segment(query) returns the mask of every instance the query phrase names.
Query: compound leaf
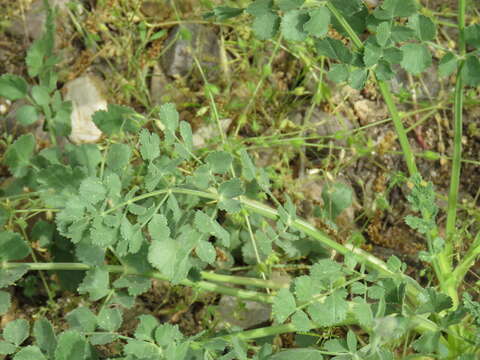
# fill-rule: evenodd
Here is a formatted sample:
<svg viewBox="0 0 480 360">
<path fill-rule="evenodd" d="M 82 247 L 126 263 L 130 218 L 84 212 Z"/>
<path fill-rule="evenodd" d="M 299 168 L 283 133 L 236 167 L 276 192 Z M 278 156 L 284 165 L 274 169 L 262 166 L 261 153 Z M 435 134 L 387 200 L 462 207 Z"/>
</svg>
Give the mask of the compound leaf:
<svg viewBox="0 0 480 360">
<path fill-rule="evenodd" d="M 159 136 L 155 133 L 150 133 L 147 129 L 142 129 L 139 139 L 140 141 L 140 151 L 143 159 L 147 161 L 151 161 L 159 157 L 160 153 L 160 140 Z"/>
<path fill-rule="evenodd" d="M 288 12 L 282 17 L 281 24 L 281 30 L 283 35 L 286 40 L 291 41 L 304 41 L 308 34 L 304 31 L 304 26 L 309 19 L 309 15 L 304 11 L 297 10 L 293 10 Z"/>
<path fill-rule="evenodd" d="M 295 299 L 291 292 L 287 289 L 283 288 L 278 291 L 278 292 L 273 301 L 272 310 L 274 318 L 277 322 L 282 323 L 292 314 L 296 311 L 296 304 Z"/>
<path fill-rule="evenodd" d="M 27 172 L 30 161 L 33 155 L 35 148 L 36 144 L 34 136 L 31 134 L 26 134 L 21 136 L 12 144 L 8 148 L 5 154 L 4 161 L 9 168 L 12 175 L 16 177 L 20 177 L 24 176 Z"/>
<path fill-rule="evenodd" d="M 414 75 L 417 75 L 426 70 L 432 63 L 432 56 L 426 46 L 421 44 L 410 43 L 402 46 L 401 50 L 403 54 L 403 58 L 401 62 L 401 66 L 407 71 Z"/>
</svg>

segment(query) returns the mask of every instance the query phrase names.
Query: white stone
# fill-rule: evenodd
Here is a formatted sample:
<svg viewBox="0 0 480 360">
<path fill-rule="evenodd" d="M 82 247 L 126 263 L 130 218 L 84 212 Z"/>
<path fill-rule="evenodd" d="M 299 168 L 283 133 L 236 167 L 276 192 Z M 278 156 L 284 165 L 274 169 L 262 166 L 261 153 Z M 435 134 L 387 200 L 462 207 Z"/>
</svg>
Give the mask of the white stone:
<svg viewBox="0 0 480 360">
<path fill-rule="evenodd" d="M 93 122 L 92 116 L 97 110 L 107 110 L 107 102 L 103 94 L 102 83 L 100 79 L 92 75 L 86 75 L 68 82 L 64 87 L 65 91 L 64 100 L 72 100 L 72 108 L 71 123 L 72 131 L 69 138 L 74 144 L 87 143 L 92 143 L 97 141 L 101 138 L 102 133 Z"/>
</svg>

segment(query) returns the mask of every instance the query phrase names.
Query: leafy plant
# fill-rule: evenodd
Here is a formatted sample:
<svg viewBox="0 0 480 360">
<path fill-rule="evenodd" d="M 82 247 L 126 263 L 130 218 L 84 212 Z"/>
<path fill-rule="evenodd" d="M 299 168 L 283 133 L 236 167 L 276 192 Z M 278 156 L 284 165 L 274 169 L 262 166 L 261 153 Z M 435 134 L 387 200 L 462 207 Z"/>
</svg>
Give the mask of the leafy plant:
<svg viewBox="0 0 480 360">
<path fill-rule="evenodd" d="M 30 76 L 39 80 L 31 89 L 25 79 L 7 74 L 0 77 L 0 94 L 12 100 L 28 99 L 31 105 L 17 114 L 19 120 L 30 124 L 38 111 L 44 113 L 54 146 L 37 152 L 35 137 L 25 134 L 10 145 L 2 160 L 16 179 L 1 197 L 0 288 L 12 286 L 32 270 L 56 274 L 61 284 L 88 297 L 87 305 L 77 307 L 66 315 L 67 330 L 56 330 L 44 316 L 32 322 L 20 318 L 7 323 L 1 334 L 0 353 L 18 359 L 101 359 L 100 347 L 113 343 L 120 359 L 248 359 L 254 349 L 254 359 L 285 359 L 295 357 L 303 359 L 393 359 L 400 344 L 412 347 L 416 355 L 442 359 L 472 359 L 478 356 L 479 306 L 460 286 L 480 251 L 480 234 L 459 262 L 453 263 L 461 142 L 463 85 L 477 85 L 478 26 L 465 27 L 465 2 L 459 1 L 460 53 L 440 61 L 446 75 L 456 68 L 455 149 L 445 238 L 439 236 L 434 188 L 419 175 L 405 130 L 387 84 L 397 65 L 416 75 L 432 64 L 427 44 L 435 37 L 434 21 L 419 13 L 416 1 L 387 0 L 371 11 L 360 1 L 285 1 L 257 0 L 244 9 L 218 7 L 212 14 L 223 20 L 246 13 L 254 18 L 253 30 L 260 39 L 271 39 L 279 32 L 286 41 L 311 41 L 319 55 L 332 59 L 329 77 L 360 89 L 370 78 L 378 84 L 391 113 L 410 174 L 407 184 L 412 191 L 408 199 L 418 216 L 411 215 L 404 220 L 427 238 L 428 250 L 421 257 L 430 263 L 438 283 L 426 289 L 404 273 L 405 265 L 395 256 L 385 262 L 350 244 L 344 244 L 297 216 L 295 205 L 288 197 L 283 205 L 275 198 L 264 170 L 256 168 L 247 151 L 226 148 L 200 155 L 193 148 L 191 124 L 181 119 L 174 105 L 167 102 L 148 120 L 127 107 L 112 105 L 94 115 L 94 121 L 109 138 L 101 145 L 92 144 L 56 146 L 55 135 L 68 135 L 69 110 L 56 87 L 53 50 L 53 13 L 50 9 L 46 33 L 29 51 L 27 62 Z M 239 332 L 200 333 L 192 337 L 184 336 L 176 325 L 162 324 L 153 316 L 141 314 L 135 332 L 124 332 L 122 310 L 133 307 L 136 298 L 151 289 L 152 278 L 191 288 L 196 292 L 209 291 L 273 305 L 273 325 Z M 270 343 L 252 347 L 249 341 L 285 333 L 318 335 L 317 330 L 348 326 L 344 337 L 331 337 L 312 346 L 276 352 Z M 274 256 L 289 258 L 309 256 L 316 261 L 287 287 L 266 278 Z M 338 183 L 324 189 L 324 217 L 332 221 L 351 204 L 351 190 Z M 260 278 L 226 275 L 233 266 L 234 257 L 254 266 Z M 11 293 L 0 289 L 0 314 L 7 312 L 11 302 Z M 328 37 L 330 25 L 351 42 Z M 38 261 L 36 250 L 40 244 L 52 256 Z M 52 304 L 56 295 L 45 277 L 42 281 Z M 40 215 L 30 233 L 24 216 Z M 155 130 L 141 129 L 145 119 L 159 125 Z M 121 142 L 128 134 L 138 134 L 129 145 Z M 270 207 L 259 200 L 267 198 L 276 206 Z M 475 49 L 466 53 L 467 43 Z M 342 261 L 332 260 L 335 252 Z"/>
</svg>

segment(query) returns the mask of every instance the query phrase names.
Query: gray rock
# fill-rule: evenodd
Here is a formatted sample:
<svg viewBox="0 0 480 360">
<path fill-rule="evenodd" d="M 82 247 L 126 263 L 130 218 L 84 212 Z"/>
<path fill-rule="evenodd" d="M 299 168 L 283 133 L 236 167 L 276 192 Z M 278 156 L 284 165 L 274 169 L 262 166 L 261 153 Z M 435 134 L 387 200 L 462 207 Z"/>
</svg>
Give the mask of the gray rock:
<svg viewBox="0 0 480 360">
<path fill-rule="evenodd" d="M 218 308 L 218 311 L 222 318 L 222 322 L 224 326 L 236 326 L 243 329 L 247 329 L 263 323 L 269 321 L 271 314 L 271 305 L 259 303 L 251 301 L 244 301 L 232 296 L 223 295 L 220 300 Z"/>
<path fill-rule="evenodd" d="M 14 36 L 25 37 L 35 40 L 39 38 L 43 34 L 46 17 L 43 0 L 35 0 L 27 10 L 24 17 L 16 20 L 7 30 L 7 32 Z M 50 5 L 53 7 L 58 7 L 59 13 L 65 13 L 67 7 L 67 3 L 71 0 L 49 0 Z M 58 17 L 62 19 L 62 16 Z"/>
<path fill-rule="evenodd" d="M 214 80 L 220 73 L 221 62 L 220 57 L 220 43 L 218 35 L 210 27 L 200 24 L 187 24 L 175 26 L 171 31 L 166 42 L 167 51 L 163 55 L 160 60 L 161 64 L 166 75 L 173 78 L 184 77 L 189 75 L 195 67 L 195 62 L 194 57 L 196 57 L 200 63 L 205 74 L 209 80 Z"/>
<path fill-rule="evenodd" d="M 203 126 L 196 130 L 193 135 L 193 144 L 195 148 L 201 148 L 205 146 L 209 140 L 215 137 L 219 137 L 220 135 L 218 129 L 217 124 L 208 124 L 210 125 Z M 232 121 L 232 119 L 227 118 L 220 120 L 220 124 L 223 132 L 226 132 Z"/>
<path fill-rule="evenodd" d="M 73 106 L 71 118 L 72 131 L 69 138 L 72 142 L 77 144 L 82 143 L 90 143 L 98 141 L 101 137 L 102 133 L 92 121 L 92 116 L 97 110 L 107 110 L 107 104 L 104 87 L 102 81 L 97 77 L 93 75 L 85 75 L 65 84 L 64 89 L 64 96 L 65 100 L 71 100 Z"/>
<path fill-rule="evenodd" d="M 424 100 L 433 100 L 439 93 L 441 89 L 441 84 L 439 80 L 440 78 L 437 72 L 435 65 L 424 71 L 419 79 L 414 78 L 413 81 L 416 85 L 414 90 L 410 85 L 408 74 L 405 70 L 400 67 L 394 69 L 396 75 L 390 82 L 391 88 L 393 92 L 398 93 L 402 91 L 402 89 L 408 89 L 409 92 L 415 91 L 417 101 Z"/>
</svg>

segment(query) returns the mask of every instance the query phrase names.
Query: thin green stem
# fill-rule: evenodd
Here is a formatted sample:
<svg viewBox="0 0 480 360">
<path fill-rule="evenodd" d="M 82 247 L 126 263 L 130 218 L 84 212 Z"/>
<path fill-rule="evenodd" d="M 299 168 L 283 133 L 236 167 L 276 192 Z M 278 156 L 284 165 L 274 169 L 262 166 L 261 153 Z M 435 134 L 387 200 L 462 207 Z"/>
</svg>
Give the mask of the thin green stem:
<svg viewBox="0 0 480 360">
<path fill-rule="evenodd" d="M 465 276 L 471 267 L 474 265 L 475 261 L 480 254 L 480 231 L 476 236 L 474 241 L 467 252 L 463 257 L 460 263 L 456 267 L 451 276 L 455 279 L 455 288 L 459 287 L 463 281 Z"/>
</svg>

